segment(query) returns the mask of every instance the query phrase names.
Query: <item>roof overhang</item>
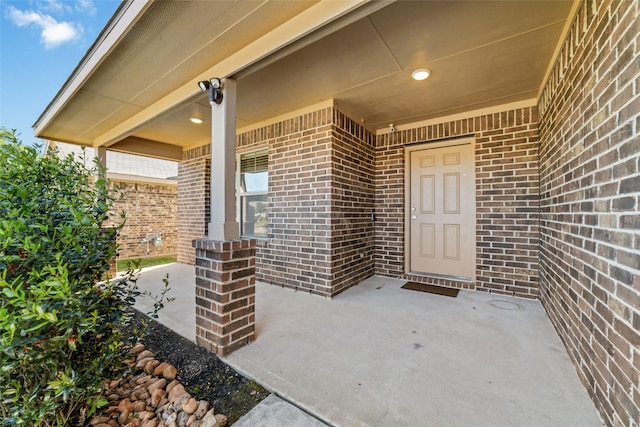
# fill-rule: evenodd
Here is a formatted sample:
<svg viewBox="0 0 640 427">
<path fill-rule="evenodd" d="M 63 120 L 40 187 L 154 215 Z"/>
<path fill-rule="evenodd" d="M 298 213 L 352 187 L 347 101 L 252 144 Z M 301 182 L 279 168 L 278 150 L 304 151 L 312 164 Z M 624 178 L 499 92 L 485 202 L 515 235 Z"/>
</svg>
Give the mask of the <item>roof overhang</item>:
<svg viewBox="0 0 640 427">
<path fill-rule="evenodd" d="M 266 1 L 192 2 L 124 2 L 63 87 L 33 127 L 38 137 L 177 160 L 183 149 L 210 141 L 210 108 L 206 96 L 200 92 L 196 82 L 214 77 L 238 79 L 237 127 L 249 127 L 319 103 L 332 102 L 374 131 L 394 123 L 398 125 L 512 103 L 524 102 L 535 103 L 578 2 L 550 1 L 487 2 L 483 1 L 372 2 L 363 0 L 325 1 Z M 433 76 L 421 83 L 409 78 L 415 68 L 432 68 Z M 193 115 L 205 121 L 199 126 L 188 121 Z"/>
</svg>

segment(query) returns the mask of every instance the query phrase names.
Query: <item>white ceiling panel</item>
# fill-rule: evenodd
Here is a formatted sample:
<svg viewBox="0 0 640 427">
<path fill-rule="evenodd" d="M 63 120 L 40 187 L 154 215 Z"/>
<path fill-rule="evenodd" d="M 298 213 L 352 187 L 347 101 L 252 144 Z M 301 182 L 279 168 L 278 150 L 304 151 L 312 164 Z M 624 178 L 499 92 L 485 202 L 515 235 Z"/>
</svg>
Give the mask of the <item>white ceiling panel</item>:
<svg viewBox="0 0 640 427">
<path fill-rule="evenodd" d="M 339 106 L 373 130 L 386 127 L 390 122 L 399 124 L 534 98 L 539 91 L 573 4 L 569 1 L 479 1 L 400 1 L 367 9 L 372 5 L 361 4 L 337 21 L 326 21 L 321 33 L 311 33 L 282 47 L 286 49 L 272 57 L 260 57 L 245 65 L 238 74 L 237 126 L 253 125 L 323 101 L 334 99 Z M 305 22 L 309 10 L 326 10 L 329 3 L 278 1 L 156 1 L 148 8 L 126 36 L 110 53 L 42 134 L 47 138 L 88 143 L 115 133 L 189 148 L 210 139 L 209 105 L 205 93 L 177 103 L 157 115 L 153 107 L 178 88 L 184 89 L 204 73 L 251 44 L 293 22 Z M 422 83 L 409 78 L 415 68 L 431 68 L 432 76 Z M 126 131 L 130 118 L 139 113 L 150 118 Z M 202 116 L 204 124 L 195 125 L 188 120 L 191 116 Z M 330 3 L 350 6 L 348 1 Z"/>
</svg>

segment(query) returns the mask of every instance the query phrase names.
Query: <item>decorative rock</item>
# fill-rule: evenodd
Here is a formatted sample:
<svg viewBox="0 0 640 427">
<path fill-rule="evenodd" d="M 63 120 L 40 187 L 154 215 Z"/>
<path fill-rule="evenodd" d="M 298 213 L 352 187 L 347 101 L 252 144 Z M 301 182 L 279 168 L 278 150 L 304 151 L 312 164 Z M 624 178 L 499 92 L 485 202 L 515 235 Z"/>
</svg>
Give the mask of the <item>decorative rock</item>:
<svg viewBox="0 0 640 427">
<path fill-rule="evenodd" d="M 93 418 L 90 423 L 93 427 L 94 426 L 101 424 L 107 424 L 110 419 L 110 417 L 104 416 L 100 416 Z"/>
<path fill-rule="evenodd" d="M 165 396 L 166 396 L 166 391 L 160 388 L 155 390 L 151 393 L 151 406 L 153 407 L 157 407 Z"/>
<path fill-rule="evenodd" d="M 167 379 L 162 378 L 149 385 L 147 389 L 147 392 L 152 394 L 153 396 L 154 391 L 160 389 L 164 389 L 167 383 Z"/>
<path fill-rule="evenodd" d="M 136 355 L 136 361 L 139 361 L 146 358 L 154 358 L 154 354 L 150 351 L 149 350 L 145 350 Z"/>
<path fill-rule="evenodd" d="M 219 426 L 215 417 L 213 413 L 210 410 L 201 421 L 200 426 L 201 427 L 219 427 Z"/>
<path fill-rule="evenodd" d="M 189 416 L 190 415 L 185 412 L 179 412 L 176 421 L 176 425 L 177 423 L 178 427 L 185 427 Z"/>
<path fill-rule="evenodd" d="M 155 413 L 150 411 L 144 410 L 146 411 L 141 411 L 138 417 L 141 421 L 142 422 L 144 422 L 153 418 L 155 418 Z"/>
<path fill-rule="evenodd" d="M 176 411 L 180 411 L 182 406 L 193 397 L 187 392 L 186 391 L 183 395 L 179 396 L 173 404 Z"/>
<path fill-rule="evenodd" d="M 153 379 L 156 379 L 150 375 L 146 375 L 141 377 L 140 377 L 134 382 L 139 385 L 143 385 Z"/>
<path fill-rule="evenodd" d="M 199 402 L 197 410 L 196 409 L 195 414 L 198 419 L 202 419 L 205 415 L 206 413 L 209 409 L 209 402 L 203 400 Z"/>
<path fill-rule="evenodd" d="M 182 411 L 183 411 L 188 414 L 192 414 L 197 410 L 198 406 L 198 402 L 195 398 L 191 398 L 185 402 L 181 407 Z"/>
<path fill-rule="evenodd" d="M 183 386 L 183 385 L 178 383 L 177 385 L 172 388 L 169 392 L 169 401 L 174 401 L 180 396 L 181 396 L 186 393 L 186 391 Z"/>
<path fill-rule="evenodd" d="M 120 412 L 120 414 L 118 418 L 118 424 L 121 425 L 125 425 L 130 415 L 130 411 L 125 409 L 125 410 Z"/>
<path fill-rule="evenodd" d="M 137 343 L 129 352 L 129 354 L 133 355 L 137 355 L 140 353 L 145 350 L 145 346 L 141 343 Z"/>
<path fill-rule="evenodd" d="M 145 357 L 147 358 L 140 359 L 136 362 L 135 367 L 137 369 L 143 369 L 147 363 L 153 360 L 156 360 L 152 357 Z"/>
<path fill-rule="evenodd" d="M 122 412 L 126 411 L 130 412 L 132 411 L 134 406 L 132 402 L 127 398 L 124 398 L 118 405 L 118 411 Z"/>
<path fill-rule="evenodd" d="M 157 376 L 161 375 L 168 380 L 173 380 L 177 374 L 177 371 L 175 367 L 168 363 L 165 362 L 160 364 L 153 370 L 153 374 Z"/>
<path fill-rule="evenodd" d="M 174 380 L 177 374 L 177 369 L 171 365 L 165 369 L 162 373 L 163 377 L 167 379 L 168 380 Z"/>
<path fill-rule="evenodd" d="M 170 364 L 166 362 L 163 362 L 156 366 L 153 371 L 153 375 L 158 376 L 160 376 L 165 368 L 170 365 Z"/>
<path fill-rule="evenodd" d="M 141 412 L 145 410 L 146 408 L 146 402 L 142 400 L 138 401 L 133 405 L 133 411 L 136 412 Z"/>
<path fill-rule="evenodd" d="M 154 358 L 153 353 L 147 350 L 140 344 L 129 350 L 133 358 L 131 365 L 139 371 L 119 380 L 105 381 L 103 385 L 109 406 L 104 408 L 89 421 L 90 427 L 223 427 L 227 425 L 227 417 L 221 414 L 215 414 L 208 401 L 199 401 L 188 393 L 180 382 L 176 381 L 177 369 L 169 363 L 160 362 Z"/>
<path fill-rule="evenodd" d="M 176 414 L 175 412 L 170 415 L 169 415 L 165 421 L 165 424 L 169 425 L 176 422 L 177 417 L 177 412 Z"/>
<path fill-rule="evenodd" d="M 151 374 L 158 365 L 160 365 L 160 363 L 158 360 L 154 359 L 150 361 L 144 366 L 144 372 L 148 374 Z"/>
<path fill-rule="evenodd" d="M 179 384 L 180 384 L 179 382 L 174 380 L 166 387 L 166 390 L 168 393 L 171 392 L 172 389 Z"/>
<path fill-rule="evenodd" d="M 215 418 L 219 427 L 226 427 L 228 420 L 226 416 L 222 414 L 217 414 L 216 413 Z"/>
</svg>

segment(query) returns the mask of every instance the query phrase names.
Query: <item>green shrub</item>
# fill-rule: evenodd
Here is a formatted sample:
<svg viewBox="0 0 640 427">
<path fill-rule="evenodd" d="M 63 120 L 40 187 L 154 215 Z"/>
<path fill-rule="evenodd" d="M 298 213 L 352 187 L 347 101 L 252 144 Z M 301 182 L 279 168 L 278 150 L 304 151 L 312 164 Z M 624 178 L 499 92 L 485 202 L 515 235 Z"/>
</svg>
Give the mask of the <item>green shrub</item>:
<svg viewBox="0 0 640 427">
<path fill-rule="evenodd" d="M 47 426 L 80 425 L 99 407 L 107 402 L 100 398 L 103 382 L 122 373 L 124 359 L 127 349 L 126 337 L 123 331 L 129 319 L 128 309 L 138 294 L 134 278 L 130 277 L 99 283 L 116 253 L 115 238 L 124 221 L 108 217 L 113 201 L 104 180 L 94 180 L 95 172 L 70 157 L 62 159 L 50 155 L 40 156 L 36 149 L 21 145 L 14 132 L 1 128 L 0 133 L 0 274 L 0 332 L 1 336 L 0 371 L 0 402 L 4 425 Z"/>
</svg>

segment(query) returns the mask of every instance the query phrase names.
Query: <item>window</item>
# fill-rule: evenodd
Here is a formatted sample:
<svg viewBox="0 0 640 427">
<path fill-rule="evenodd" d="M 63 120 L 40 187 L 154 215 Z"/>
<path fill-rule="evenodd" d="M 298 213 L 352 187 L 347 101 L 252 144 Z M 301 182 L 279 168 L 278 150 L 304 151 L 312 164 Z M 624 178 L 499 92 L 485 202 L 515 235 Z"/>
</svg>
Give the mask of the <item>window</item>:
<svg viewBox="0 0 640 427">
<path fill-rule="evenodd" d="M 239 174 L 238 196 L 239 212 L 241 235 L 244 237 L 267 238 L 267 221 L 268 173 L 268 153 L 266 149 L 255 152 L 244 154 L 240 156 L 238 176 Z"/>
</svg>

